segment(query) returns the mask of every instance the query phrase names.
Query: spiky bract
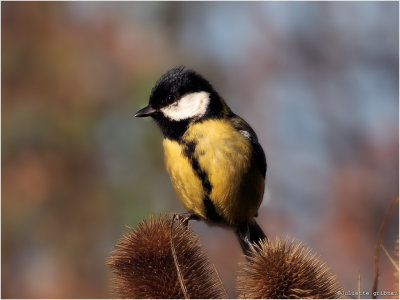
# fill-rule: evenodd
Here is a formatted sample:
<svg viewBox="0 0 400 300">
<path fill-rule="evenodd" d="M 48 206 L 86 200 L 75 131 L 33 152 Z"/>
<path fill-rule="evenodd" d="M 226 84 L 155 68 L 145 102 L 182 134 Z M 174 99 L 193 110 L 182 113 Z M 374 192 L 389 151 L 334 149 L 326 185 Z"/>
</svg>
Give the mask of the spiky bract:
<svg viewBox="0 0 400 300">
<path fill-rule="evenodd" d="M 161 216 L 156 219 L 150 217 L 150 222 L 143 221 L 134 229 L 120 239 L 115 246 L 115 249 L 107 260 L 107 264 L 113 272 L 114 291 L 117 297 L 124 298 L 183 298 L 184 296 L 178 279 L 176 267 L 171 250 L 170 236 L 171 216 Z M 226 297 L 224 289 L 213 267 L 199 244 L 199 239 L 190 228 L 176 220 L 173 229 L 173 239 L 178 261 L 187 291 L 190 298 L 222 298 Z"/>
<path fill-rule="evenodd" d="M 327 268 L 323 262 L 313 253 L 301 243 L 290 242 L 276 238 L 275 241 L 263 241 L 260 247 L 256 246 L 247 257 L 247 262 L 242 264 L 238 277 L 238 290 L 240 298 L 279 298 L 283 299 L 294 298 L 338 298 L 339 287 L 334 277 L 329 273 Z"/>
</svg>

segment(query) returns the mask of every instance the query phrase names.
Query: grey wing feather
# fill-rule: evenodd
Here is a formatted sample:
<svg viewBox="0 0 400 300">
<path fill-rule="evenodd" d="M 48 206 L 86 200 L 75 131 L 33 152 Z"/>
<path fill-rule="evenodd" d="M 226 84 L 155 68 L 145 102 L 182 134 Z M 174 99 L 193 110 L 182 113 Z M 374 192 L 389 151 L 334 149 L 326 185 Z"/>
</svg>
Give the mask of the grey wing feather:
<svg viewBox="0 0 400 300">
<path fill-rule="evenodd" d="M 259 144 L 257 136 L 255 132 L 248 123 L 238 116 L 237 115 L 233 115 L 231 119 L 232 122 L 236 130 L 237 130 L 243 134 L 251 143 L 253 147 L 253 153 L 256 163 L 257 166 L 261 173 L 264 177 L 265 178 L 267 167 L 266 159 L 265 154 L 260 144 Z"/>
</svg>

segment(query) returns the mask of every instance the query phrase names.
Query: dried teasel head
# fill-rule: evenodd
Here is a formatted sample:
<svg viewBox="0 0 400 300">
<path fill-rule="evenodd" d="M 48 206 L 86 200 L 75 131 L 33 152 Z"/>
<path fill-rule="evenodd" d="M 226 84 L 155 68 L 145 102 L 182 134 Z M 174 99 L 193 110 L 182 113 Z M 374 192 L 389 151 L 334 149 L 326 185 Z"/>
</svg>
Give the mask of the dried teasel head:
<svg viewBox="0 0 400 300">
<path fill-rule="evenodd" d="M 178 279 L 177 268 L 172 254 L 170 237 L 172 217 L 163 215 L 156 219 L 150 217 L 149 223 L 143 221 L 136 227 L 118 241 L 106 264 L 110 267 L 113 274 L 113 287 L 115 296 L 122 298 L 184 298 L 184 293 Z M 215 269 L 199 244 L 199 237 L 186 225 L 175 219 L 172 233 L 175 252 L 184 285 L 187 291 L 187 296 L 191 298 L 226 298 L 226 293 Z"/>
<path fill-rule="evenodd" d="M 307 248 L 302 244 L 276 238 L 275 241 L 264 241 L 260 246 L 253 249 L 247 258 L 247 262 L 243 263 L 239 271 L 237 282 L 237 287 L 240 298 L 279 298 L 283 299 L 294 298 L 338 298 L 339 287 L 334 276 L 329 273 L 327 268 L 323 262 Z"/>
</svg>

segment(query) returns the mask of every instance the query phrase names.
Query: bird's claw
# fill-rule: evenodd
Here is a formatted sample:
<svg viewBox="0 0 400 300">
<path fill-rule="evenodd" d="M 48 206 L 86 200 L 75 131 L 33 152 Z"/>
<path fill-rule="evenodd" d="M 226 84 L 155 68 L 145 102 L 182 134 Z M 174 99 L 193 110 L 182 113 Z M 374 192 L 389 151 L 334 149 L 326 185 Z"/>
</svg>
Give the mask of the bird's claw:
<svg viewBox="0 0 400 300">
<path fill-rule="evenodd" d="M 199 219 L 198 216 L 195 215 L 191 213 L 183 213 L 179 214 L 174 214 L 174 218 L 178 220 L 180 222 L 186 226 L 188 226 L 188 222 L 191 220 L 197 220 Z"/>
</svg>

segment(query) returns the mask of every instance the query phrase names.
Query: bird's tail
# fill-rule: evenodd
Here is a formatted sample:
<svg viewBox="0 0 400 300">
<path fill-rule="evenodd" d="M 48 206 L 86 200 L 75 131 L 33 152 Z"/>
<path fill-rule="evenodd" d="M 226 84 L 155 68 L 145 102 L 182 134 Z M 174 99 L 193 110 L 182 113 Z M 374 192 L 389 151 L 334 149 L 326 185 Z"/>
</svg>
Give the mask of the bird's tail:
<svg viewBox="0 0 400 300">
<path fill-rule="evenodd" d="M 241 225 L 237 227 L 236 234 L 237 236 L 240 244 L 245 255 L 246 254 L 247 255 L 254 246 L 255 244 L 260 246 L 261 241 L 265 239 L 268 240 L 267 237 L 261 228 L 255 220 L 254 218 L 248 222 Z"/>
</svg>

